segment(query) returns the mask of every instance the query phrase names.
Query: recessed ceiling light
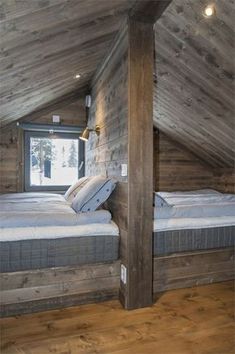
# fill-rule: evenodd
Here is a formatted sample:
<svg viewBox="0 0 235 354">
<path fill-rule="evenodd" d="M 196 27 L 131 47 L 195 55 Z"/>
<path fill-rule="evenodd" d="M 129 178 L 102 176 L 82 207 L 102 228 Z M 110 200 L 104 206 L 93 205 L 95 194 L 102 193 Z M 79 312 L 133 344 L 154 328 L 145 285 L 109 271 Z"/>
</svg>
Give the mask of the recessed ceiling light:
<svg viewBox="0 0 235 354">
<path fill-rule="evenodd" d="M 76 74 L 74 78 L 77 79 L 78 79 L 82 76 L 80 74 Z"/>
<path fill-rule="evenodd" d="M 208 5 L 205 9 L 204 11 L 204 15 L 207 17 L 211 17 L 214 13 L 214 7 L 212 5 Z"/>
</svg>

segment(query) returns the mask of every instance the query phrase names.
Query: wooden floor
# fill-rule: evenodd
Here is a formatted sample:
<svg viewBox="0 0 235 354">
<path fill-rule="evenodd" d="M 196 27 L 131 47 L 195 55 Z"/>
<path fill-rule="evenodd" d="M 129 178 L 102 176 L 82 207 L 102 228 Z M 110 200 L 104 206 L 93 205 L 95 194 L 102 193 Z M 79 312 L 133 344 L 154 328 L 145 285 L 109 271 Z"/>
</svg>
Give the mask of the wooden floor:
<svg viewBox="0 0 235 354">
<path fill-rule="evenodd" d="M 194 354 L 234 354 L 235 343 L 234 336 L 234 289 L 233 282 L 226 282 L 195 288 L 170 291 L 162 295 L 153 307 L 128 312 L 123 310 L 117 300 L 98 304 L 86 305 L 36 314 L 4 319 L 0 320 L 1 328 L 1 354 L 99 354 Z"/>
</svg>

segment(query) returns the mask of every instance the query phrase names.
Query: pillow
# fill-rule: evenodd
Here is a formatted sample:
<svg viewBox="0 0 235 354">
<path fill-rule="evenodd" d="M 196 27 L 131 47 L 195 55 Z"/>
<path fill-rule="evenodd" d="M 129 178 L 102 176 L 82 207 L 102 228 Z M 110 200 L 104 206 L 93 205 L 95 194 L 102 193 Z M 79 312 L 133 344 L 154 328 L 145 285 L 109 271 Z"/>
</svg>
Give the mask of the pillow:
<svg viewBox="0 0 235 354">
<path fill-rule="evenodd" d="M 110 178 L 108 178 L 101 176 L 96 176 L 89 180 L 86 184 L 77 194 L 72 203 L 72 208 L 77 212 L 83 212 L 94 211 L 107 200 L 110 195 L 116 186 L 116 182 Z"/>
<path fill-rule="evenodd" d="M 165 207 L 169 206 L 165 199 L 161 197 L 158 193 L 155 193 L 155 202 L 154 200 L 155 206 L 160 207 Z"/>
<path fill-rule="evenodd" d="M 78 180 L 78 181 L 71 185 L 64 195 L 64 197 L 67 201 L 72 203 L 73 199 L 75 198 L 78 192 L 79 191 L 83 188 L 92 177 L 83 177 L 79 179 Z"/>
</svg>

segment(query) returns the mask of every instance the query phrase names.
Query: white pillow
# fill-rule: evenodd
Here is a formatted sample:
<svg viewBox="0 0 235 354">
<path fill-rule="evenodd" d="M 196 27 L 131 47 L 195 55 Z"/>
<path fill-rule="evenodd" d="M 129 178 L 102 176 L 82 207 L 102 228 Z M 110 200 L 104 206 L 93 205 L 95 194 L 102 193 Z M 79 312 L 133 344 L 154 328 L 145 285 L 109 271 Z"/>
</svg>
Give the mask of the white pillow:
<svg viewBox="0 0 235 354">
<path fill-rule="evenodd" d="M 107 200 L 110 195 L 116 186 L 116 182 L 110 178 L 108 178 L 101 176 L 96 176 L 91 178 L 82 189 L 78 191 L 78 192 L 72 203 L 72 208 L 77 212 L 85 212 L 94 211 Z"/>
<path fill-rule="evenodd" d="M 64 197 L 67 201 L 72 203 L 73 200 L 76 196 L 79 190 L 80 191 L 92 177 L 83 177 L 79 179 L 78 180 L 78 181 L 71 185 L 64 195 Z"/>
</svg>

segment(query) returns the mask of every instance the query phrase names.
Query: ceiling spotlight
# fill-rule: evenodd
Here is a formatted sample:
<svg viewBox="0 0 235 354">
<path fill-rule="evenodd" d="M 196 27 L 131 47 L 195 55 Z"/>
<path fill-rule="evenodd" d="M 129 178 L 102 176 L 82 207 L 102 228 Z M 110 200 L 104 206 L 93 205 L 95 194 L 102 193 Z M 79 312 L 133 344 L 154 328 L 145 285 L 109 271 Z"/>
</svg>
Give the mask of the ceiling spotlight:
<svg viewBox="0 0 235 354">
<path fill-rule="evenodd" d="M 205 8 L 204 13 L 205 17 L 212 17 L 210 16 L 214 15 L 215 10 L 213 6 L 211 5 L 209 5 Z"/>
<path fill-rule="evenodd" d="M 82 76 L 80 74 L 76 74 L 74 78 L 77 79 L 78 79 Z"/>
</svg>

